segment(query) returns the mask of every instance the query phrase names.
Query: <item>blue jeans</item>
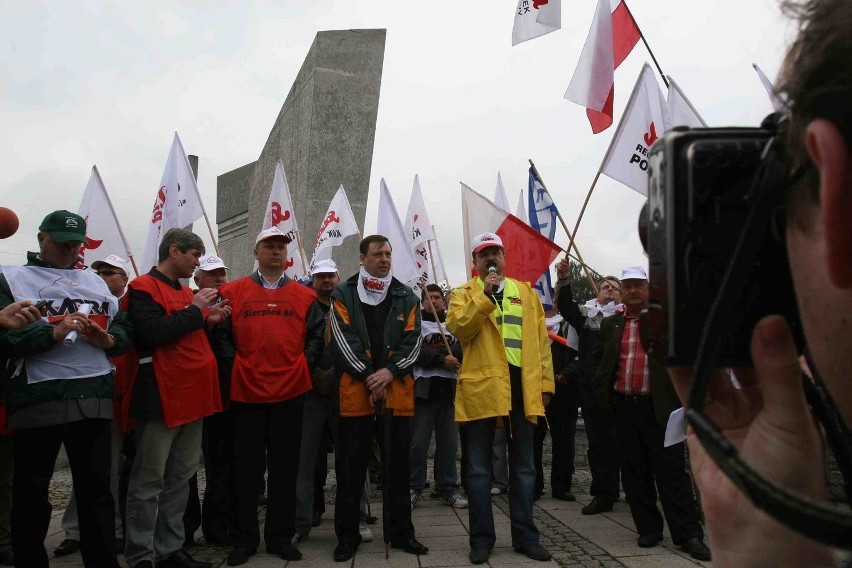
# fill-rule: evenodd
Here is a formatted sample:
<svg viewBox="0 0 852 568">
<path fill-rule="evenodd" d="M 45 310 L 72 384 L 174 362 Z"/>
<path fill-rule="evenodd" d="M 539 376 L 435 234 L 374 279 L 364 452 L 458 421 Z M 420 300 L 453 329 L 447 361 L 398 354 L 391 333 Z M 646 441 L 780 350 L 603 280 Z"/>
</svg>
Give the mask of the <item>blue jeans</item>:
<svg viewBox="0 0 852 568">
<path fill-rule="evenodd" d="M 533 521 L 534 488 L 536 475 L 533 448 L 535 426 L 524 418 L 523 409 L 513 410 L 510 414 L 510 427 L 508 440 L 509 458 L 509 498 L 512 546 L 519 546 L 532 543 L 538 543 L 540 534 Z M 490 418 L 464 423 L 467 467 L 466 482 L 469 503 L 470 545 L 472 549 L 484 548 L 492 549 L 496 540 L 490 492 L 492 475 L 491 458 L 496 419 Z"/>
<path fill-rule="evenodd" d="M 459 493 L 459 487 L 456 466 L 456 454 L 458 446 L 458 427 L 454 421 L 454 404 L 452 400 L 428 400 L 416 399 L 415 404 L 415 412 L 410 424 L 411 432 L 410 459 L 411 468 L 410 489 L 421 492 L 425 485 L 427 473 L 427 455 L 432 432 L 434 428 L 436 442 L 434 471 L 436 488 L 445 499 Z"/>
</svg>

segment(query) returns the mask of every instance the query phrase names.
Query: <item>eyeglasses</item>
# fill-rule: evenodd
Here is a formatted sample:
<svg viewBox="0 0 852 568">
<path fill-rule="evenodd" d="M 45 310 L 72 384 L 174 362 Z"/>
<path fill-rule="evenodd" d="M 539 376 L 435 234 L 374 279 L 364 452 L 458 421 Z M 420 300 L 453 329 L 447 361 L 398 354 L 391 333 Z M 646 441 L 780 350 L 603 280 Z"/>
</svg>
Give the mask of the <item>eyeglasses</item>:
<svg viewBox="0 0 852 568">
<path fill-rule="evenodd" d="M 120 275 L 124 276 L 125 274 L 123 272 L 115 270 L 100 270 L 95 272 L 97 275 L 102 276 L 107 276 Z"/>
</svg>

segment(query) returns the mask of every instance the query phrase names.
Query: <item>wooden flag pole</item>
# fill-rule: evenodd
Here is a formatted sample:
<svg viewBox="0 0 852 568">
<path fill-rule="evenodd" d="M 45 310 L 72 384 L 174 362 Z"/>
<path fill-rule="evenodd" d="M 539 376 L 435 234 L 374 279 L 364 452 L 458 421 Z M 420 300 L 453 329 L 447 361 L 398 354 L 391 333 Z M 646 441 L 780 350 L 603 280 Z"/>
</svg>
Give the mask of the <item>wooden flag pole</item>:
<svg viewBox="0 0 852 568">
<path fill-rule="evenodd" d="M 425 293 L 425 297 L 429 306 L 429 309 L 435 318 L 435 321 L 437 325 L 442 339 L 448 355 L 452 355 L 451 349 L 444 333 L 443 327 L 438 316 L 435 308 L 427 289 L 421 284 L 422 288 Z"/>
<path fill-rule="evenodd" d="M 629 15 L 639 33 L 644 45 L 651 57 L 653 62 L 657 69 L 663 81 L 667 88 L 669 87 L 669 83 L 648 43 L 646 39 L 627 4 L 626 0 L 622 0 L 623 3 Z"/>
<path fill-rule="evenodd" d="M 438 284 L 436 266 L 434 261 L 434 257 L 431 245 L 431 240 L 427 240 L 426 245 L 427 243 L 427 248 L 429 253 L 429 257 L 432 268 L 432 273 L 435 280 L 435 284 Z"/>
<path fill-rule="evenodd" d="M 137 277 L 140 275 L 133 255 L 131 255 L 133 254 L 129 255 L 129 260 L 136 276 Z"/>
<path fill-rule="evenodd" d="M 301 236 L 301 231 L 297 230 L 293 232 L 295 232 L 297 244 L 301 258 L 303 263 L 303 266 L 307 271 L 308 267 L 302 243 Z"/>
<path fill-rule="evenodd" d="M 597 286 L 589 271 L 588 267 L 583 260 L 580 252 L 574 240 L 572 233 L 569 232 L 566 224 L 557 208 L 557 216 L 569 238 L 569 249 L 573 247 L 579 261 L 594 291 L 597 293 Z M 533 161 L 528 159 L 534 174 L 545 190 L 549 192 L 546 187 Z"/>
<path fill-rule="evenodd" d="M 207 214 L 204 210 L 203 215 L 207 225 L 215 251 L 217 256 L 221 256 L 219 249 L 218 244 L 213 232 L 212 227 Z"/>
<path fill-rule="evenodd" d="M 441 252 L 440 247 L 435 230 L 435 226 L 432 224 L 432 232 L 435 237 L 436 250 L 437 250 L 442 271 L 445 282 L 451 291 L 453 287 L 450 285 L 448 274 L 444 265 L 443 256 Z"/>
</svg>

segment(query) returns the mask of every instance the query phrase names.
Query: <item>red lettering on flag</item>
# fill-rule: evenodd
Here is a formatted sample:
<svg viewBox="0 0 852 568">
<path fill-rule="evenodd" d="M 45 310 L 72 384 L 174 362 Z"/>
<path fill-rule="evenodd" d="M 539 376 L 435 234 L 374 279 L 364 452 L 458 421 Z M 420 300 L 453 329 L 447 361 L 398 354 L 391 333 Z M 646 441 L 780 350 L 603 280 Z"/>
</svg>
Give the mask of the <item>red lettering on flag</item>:
<svg viewBox="0 0 852 568">
<path fill-rule="evenodd" d="M 281 221 L 286 221 L 290 218 L 291 214 L 289 210 L 285 210 L 283 214 L 281 212 L 281 207 L 280 203 L 273 202 L 271 207 L 272 225 L 277 226 Z"/>
</svg>

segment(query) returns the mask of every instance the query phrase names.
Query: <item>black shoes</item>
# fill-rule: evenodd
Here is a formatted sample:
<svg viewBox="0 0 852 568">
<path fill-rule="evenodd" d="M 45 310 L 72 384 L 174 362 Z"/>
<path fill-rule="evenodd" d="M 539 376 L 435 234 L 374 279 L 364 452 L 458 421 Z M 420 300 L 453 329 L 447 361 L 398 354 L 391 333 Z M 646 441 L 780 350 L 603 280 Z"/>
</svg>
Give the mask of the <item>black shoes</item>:
<svg viewBox="0 0 852 568">
<path fill-rule="evenodd" d="M 428 553 L 428 548 L 413 537 L 409 537 L 408 539 L 402 541 L 392 542 L 391 543 L 392 548 L 401 549 L 406 553 L 418 555 L 423 555 Z"/>
<path fill-rule="evenodd" d="M 212 564 L 205 562 L 196 561 L 184 550 L 178 550 L 164 560 L 156 562 L 156 568 L 212 568 Z"/>
<path fill-rule="evenodd" d="M 561 492 L 555 492 L 552 494 L 553 498 L 564 501 L 568 501 L 571 502 L 576 501 L 576 496 L 569 491 L 565 491 Z"/>
<path fill-rule="evenodd" d="M 284 560 L 292 561 L 301 560 L 303 557 L 302 553 L 291 543 L 282 543 L 275 545 L 267 545 L 266 549 L 268 553 L 277 555 Z"/>
<path fill-rule="evenodd" d="M 644 548 L 649 548 L 657 546 L 663 539 L 662 535 L 658 533 L 647 533 L 639 536 L 637 540 L 638 546 Z"/>
<path fill-rule="evenodd" d="M 482 564 L 488 561 L 490 554 L 490 550 L 486 548 L 475 548 L 470 551 L 469 555 L 469 559 L 472 564 Z"/>
<path fill-rule="evenodd" d="M 78 552 L 80 548 L 80 544 L 79 540 L 67 538 L 60 543 L 60 544 L 54 551 L 54 555 L 57 557 L 67 556 Z"/>
<path fill-rule="evenodd" d="M 150 560 L 143 560 L 135 564 L 133 568 L 155 568 Z"/>
<path fill-rule="evenodd" d="M 13 551 L 10 549 L 0 552 L 0 566 L 15 566 Z"/>
<path fill-rule="evenodd" d="M 227 559 L 227 566 L 238 566 L 247 563 L 250 557 L 256 553 L 256 549 L 251 549 L 244 547 L 234 547 L 229 553 Z"/>
<path fill-rule="evenodd" d="M 311 525 L 312 527 L 316 527 L 320 526 L 322 519 L 322 514 L 317 512 L 313 512 Z"/>
<path fill-rule="evenodd" d="M 698 560 L 707 561 L 711 560 L 711 552 L 704 542 L 700 538 L 692 537 L 680 546 L 682 550 L 690 554 L 691 557 Z"/>
<path fill-rule="evenodd" d="M 335 562 L 344 562 L 349 560 L 353 557 L 355 552 L 358 546 L 348 542 L 341 543 L 334 549 L 333 556 Z"/>
<path fill-rule="evenodd" d="M 551 560 L 551 555 L 545 548 L 538 543 L 529 543 L 513 547 L 515 552 L 526 555 L 530 559 L 538 561 L 547 561 Z"/>
<path fill-rule="evenodd" d="M 613 503 L 604 501 L 594 497 L 592 501 L 589 504 L 582 508 L 581 513 L 584 515 L 593 515 L 605 512 L 609 512 L 613 510 Z"/>
</svg>

